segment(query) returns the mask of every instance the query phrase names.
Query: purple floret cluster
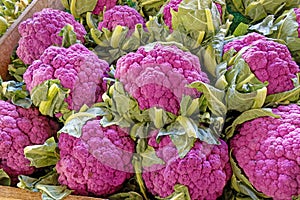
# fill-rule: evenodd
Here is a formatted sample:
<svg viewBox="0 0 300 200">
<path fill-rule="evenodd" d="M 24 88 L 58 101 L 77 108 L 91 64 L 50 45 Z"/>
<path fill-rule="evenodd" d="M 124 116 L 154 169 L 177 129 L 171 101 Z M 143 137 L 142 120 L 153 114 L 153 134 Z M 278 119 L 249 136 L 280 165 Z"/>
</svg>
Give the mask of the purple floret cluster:
<svg viewBox="0 0 300 200">
<path fill-rule="evenodd" d="M 149 192 L 156 196 L 166 197 L 174 192 L 174 186 L 177 184 L 181 184 L 188 187 L 190 196 L 192 200 L 214 200 L 222 194 L 224 188 L 232 173 L 231 168 L 229 163 L 228 148 L 227 144 L 224 141 L 220 140 L 220 145 L 211 145 L 200 141 L 196 141 L 193 147 L 184 158 L 179 158 L 177 151 L 169 136 L 163 137 L 158 144 L 156 140 L 157 131 L 153 131 L 148 141 L 148 145 L 154 148 L 157 156 L 165 162 L 165 164 L 156 164 L 149 167 L 145 167 L 142 176 L 146 186 Z"/>
<path fill-rule="evenodd" d="M 300 107 L 294 103 L 286 106 L 281 106 L 272 109 L 274 114 L 280 115 L 280 118 L 276 119 L 269 117 L 262 117 L 243 123 L 238 131 L 238 134 L 231 140 L 230 145 L 233 150 L 233 154 L 237 161 L 239 166 L 241 167 L 254 187 L 259 191 L 260 191 L 276 200 L 290 200 L 292 197 L 300 194 L 300 132 Z"/>
<path fill-rule="evenodd" d="M 94 9 L 92 13 L 97 15 L 104 10 L 104 6 L 106 10 L 108 10 L 112 8 L 116 5 L 117 1 L 118 0 L 98 0 L 95 8 Z"/>
<path fill-rule="evenodd" d="M 60 46 L 62 43 L 62 37 L 58 35 L 61 30 L 65 25 L 69 24 L 73 26 L 78 40 L 84 43 L 84 36 L 86 35 L 86 31 L 83 25 L 76 21 L 74 17 L 70 14 L 66 12 L 49 8 L 46 8 L 41 11 L 34 14 L 33 17 L 26 20 L 21 23 L 18 28 L 21 37 L 19 41 L 19 45 L 17 49 L 17 54 L 20 59 L 26 64 L 32 64 L 33 61 L 39 59 L 45 49 L 52 45 L 56 45 Z"/>
<path fill-rule="evenodd" d="M 89 195 L 94 195 L 105 196 L 113 193 L 120 189 L 126 180 L 133 176 L 133 168 L 131 162 L 135 146 L 134 142 L 130 138 L 127 131 L 115 126 L 104 128 L 100 126 L 100 121 L 96 119 L 89 121 L 82 127 L 82 134 L 80 138 L 76 138 L 66 133 L 61 133 L 59 139 L 60 159 L 56 166 L 56 169 L 59 174 L 59 182 L 64 185 L 75 191 L 74 194 Z"/>
<path fill-rule="evenodd" d="M 41 56 L 39 60 L 34 61 L 32 65 L 30 65 L 24 74 L 23 78 L 27 88 L 30 92 L 37 86 L 48 80 L 58 79 L 64 88 L 70 89 L 70 93 L 65 100 L 68 104 L 68 109 L 77 111 L 85 104 L 90 106 L 96 102 L 100 102 L 102 99 L 102 95 L 106 89 L 106 82 L 102 79 L 108 76 L 109 66 L 107 62 L 98 58 L 96 54 L 87 49 L 84 45 L 78 43 L 73 45 L 68 48 L 52 46 L 46 49 L 44 53 Z"/>
<path fill-rule="evenodd" d="M 264 40 L 268 39 L 264 36 L 260 34 L 255 33 L 251 33 L 246 36 L 241 38 L 242 39 L 235 39 L 224 45 L 223 50 L 224 53 L 228 52 L 229 50 L 233 48 L 236 52 L 240 51 L 242 48 L 250 46 L 253 43 L 258 40 Z"/>
<path fill-rule="evenodd" d="M 181 99 L 183 95 L 189 95 L 196 97 L 200 95 L 196 90 L 185 86 L 195 81 L 201 81 L 207 83 L 209 82 L 207 75 L 202 71 L 198 57 L 197 57 L 189 52 L 185 52 L 174 45 L 169 46 L 157 43 L 150 51 L 145 47 L 140 47 L 135 53 L 129 53 L 117 60 L 115 77 L 120 80 L 127 92 L 138 101 L 140 109 L 146 109 L 157 106 L 175 114 L 178 114 Z"/>
<path fill-rule="evenodd" d="M 273 94 L 282 92 L 290 90 L 294 88 L 294 84 L 292 79 L 297 77 L 297 73 L 300 71 L 298 66 L 295 61 L 293 61 L 291 54 L 286 46 L 282 44 L 269 40 L 260 35 L 256 33 L 251 33 L 240 39 L 227 43 L 224 47 L 224 53 L 233 47 L 237 51 L 241 51 L 244 47 L 247 48 L 242 54 L 242 57 L 246 62 L 249 66 L 251 70 L 260 81 L 263 82 L 268 81 L 267 94 Z"/>
<path fill-rule="evenodd" d="M 54 135 L 57 131 L 59 127 L 57 123 L 50 119 L 45 116 L 42 116 L 36 108 L 32 108 L 26 109 L 12 104 L 12 103 L 0 100 L 0 169 L 4 169 L 5 172 L 9 175 L 12 180 L 12 184 L 16 184 L 18 175 L 30 175 L 35 172 L 35 168 L 30 165 L 30 161 L 24 157 L 24 147 L 31 145 L 42 144 L 50 137 Z"/>
<path fill-rule="evenodd" d="M 102 28 L 106 28 L 111 31 L 115 29 L 115 27 L 119 25 L 121 26 L 125 26 L 129 28 L 129 30 L 134 30 L 136 24 L 140 24 L 145 25 L 145 21 L 144 19 L 135 9 L 128 6 L 124 6 L 118 5 L 119 6 L 115 6 L 109 10 L 104 13 L 103 19 L 98 25 L 98 29 L 102 31 Z"/>
</svg>

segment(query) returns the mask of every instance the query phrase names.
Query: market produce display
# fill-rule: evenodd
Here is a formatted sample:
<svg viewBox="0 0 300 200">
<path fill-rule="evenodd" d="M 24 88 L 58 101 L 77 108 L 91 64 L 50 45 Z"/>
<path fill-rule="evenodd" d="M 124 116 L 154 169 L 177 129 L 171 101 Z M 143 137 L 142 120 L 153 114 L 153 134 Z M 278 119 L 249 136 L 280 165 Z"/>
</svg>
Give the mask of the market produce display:
<svg viewBox="0 0 300 200">
<path fill-rule="evenodd" d="M 9 67 L 10 76 L 0 78 L 0 184 L 40 193 L 42 199 L 65 199 L 69 194 L 114 200 L 271 200 L 300 200 L 300 194 L 300 52 L 300 0 L 287 1 L 200 0 L 61 0 L 65 10 L 45 8 L 20 24 L 18 28 L 21 36 Z M 14 1 L 0 1 L 0 31 L 7 29 L 11 12 L 6 11 Z M 31 2 L 23 1 L 24 6 Z"/>
</svg>

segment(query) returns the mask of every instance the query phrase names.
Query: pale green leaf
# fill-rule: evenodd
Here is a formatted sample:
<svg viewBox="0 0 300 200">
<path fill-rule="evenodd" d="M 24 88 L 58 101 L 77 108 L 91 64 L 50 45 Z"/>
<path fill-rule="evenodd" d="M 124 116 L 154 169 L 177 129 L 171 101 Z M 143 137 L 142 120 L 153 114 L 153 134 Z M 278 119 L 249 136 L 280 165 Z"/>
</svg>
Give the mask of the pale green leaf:
<svg viewBox="0 0 300 200">
<path fill-rule="evenodd" d="M 188 187 L 184 185 L 176 184 L 174 187 L 174 192 L 172 194 L 165 198 L 156 197 L 157 200 L 191 200 L 191 198 L 189 192 Z"/>
<path fill-rule="evenodd" d="M 141 156 L 142 162 L 142 167 L 149 167 L 157 164 L 162 165 L 166 163 L 161 159 L 158 157 L 157 156 L 154 148 L 150 146 L 147 146 L 146 150 L 140 153 L 139 155 Z"/>
<path fill-rule="evenodd" d="M 32 102 L 29 97 L 29 94 L 24 83 L 23 82 L 9 81 L 2 81 L 1 77 L 0 79 L 0 84 L 1 82 L 0 89 L 0 96 L 2 100 L 11 100 L 13 104 L 24 108 L 28 108 L 31 107 L 32 103 Z"/>
<path fill-rule="evenodd" d="M 52 198 L 54 200 L 61 200 L 63 199 L 72 193 L 73 192 L 66 187 L 68 186 L 54 185 L 46 185 L 38 184 L 37 183 L 36 188 L 42 192 L 43 196 L 43 200 L 48 198 Z"/>
<path fill-rule="evenodd" d="M 82 112 L 78 112 L 69 116 L 65 122 L 63 127 L 58 131 L 58 135 L 61 133 L 66 133 L 74 137 L 79 138 L 81 137 L 82 131 L 83 126 L 87 123 L 86 122 L 92 119 L 96 119 L 98 116 L 102 116 L 106 113 L 99 107 L 94 107 Z"/>
<path fill-rule="evenodd" d="M 227 110 L 227 109 L 224 103 L 225 92 L 214 87 L 208 84 L 201 82 L 197 81 L 189 85 L 189 87 L 194 88 L 195 88 L 204 95 L 204 96 L 208 103 L 208 106 L 210 110 L 214 115 L 219 116 L 223 116 L 226 114 Z"/>
<path fill-rule="evenodd" d="M 42 195 L 42 199 L 48 200 L 49 199 L 57 200 L 61 200 L 72 193 L 72 190 L 67 189 L 67 187 L 65 186 L 60 185 L 58 181 L 58 177 L 59 175 L 54 170 L 43 176 L 38 178 L 34 178 L 27 176 L 22 175 L 18 177 L 20 182 L 16 185 L 20 188 L 28 190 L 34 192 L 40 192 Z"/>
<path fill-rule="evenodd" d="M 55 165 L 58 161 L 59 159 L 59 155 L 57 150 L 57 144 L 53 136 L 52 138 L 47 139 L 44 144 L 40 145 L 38 145 L 26 146 L 24 149 L 24 154 L 27 159 L 30 160 L 30 165 L 38 168 Z"/>
<path fill-rule="evenodd" d="M 49 115 L 51 117 L 58 113 L 62 113 L 63 115 L 64 120 L 65 120 L 70 111 L 67 107 L 68 107 L 67 103 L 63 100 L 65 100 L 69 94 L 70 90 L 62 87 L 59 80 L 47 80 L 42 83 L 34 88 L 31 92 L 30 96 L 32 101 L 35 106 L 39 107 L 40 112 L 45 115 Z"/>
<path fill-rule="evenodd" d="M 147 196 L 146 187 L 142 177 L 142 170 L 143 172 L 142 166 L 142 162 L 141 157 L 137 154 L 136 153 L 133 157 L 132 162 L 134 168 L 136 180 L 138 184 L 140 191 L 142 194 L 144 198 L 144 199 L 148 199 Z"/>
<path fill-rule="evenodd" d="M 74 27 L 72 25 L 68 24 L 64 26 L 59 33 L 59 37 L 60 35 L 63 39 L 62 40 L 62 47 L 68 48 L 69 47 L 74 44 L 79 43 L 81 42 L 78 39 L 77 41 L 77 36 L 74 30 Z"/>
<path fill-rule="evenodd" d="M 268 84 L 267 82 L 263 83 L 257 79 L 257 78 L 252 72 L 249 66 L 244 59 L 240 57 L 241 52 L 245 51 L 246 49 L 252 47 L 247 47 L 243 49 L 229 61 L 232 65 L 225 73 L 225 78 L 228 84 L 226 91 L 226 95 L 225 99 L 228 110 L 235 110 L 241 112 L 254 108 L 259 108 L 263 106 L 267 93 L 266 87 Z"/>
<path fill-rule="evenodd" d="M 279 28 L 273 24 L 275 19 L 274 15 L 268 15 L 262 22 L 255 24 L 249 27 L 249 30 L 258 32 L 266 36 L 270 35 Z"/>
<path fill-rule="evenodd" d="M 93 11 L 96 6 L 97 2 L 97 0 L 69 0 L 71 1 L 70 6 L 70 10 L 73 16 L 76 18 L 80 17 L 84 13 Z M 66 2 L 63 4 L 67 5 Z"/>
<path fill-rule="evenodd" d="M 8 174 L 2 169 L 0 169 L 0 185 L 9 186 L 11 185 L 11 180 Z"/>
<path fill-rule="evenodd" d="M 265 107 L 269 107 L 282 104 L 289 104 L 289 103 L 298 101 L 300 96 L 300 85 L 297 86 L 291 90 L 280 93 L 272 94 L 273 95 L 268 95 L 265 101 Z"/>
</svg>

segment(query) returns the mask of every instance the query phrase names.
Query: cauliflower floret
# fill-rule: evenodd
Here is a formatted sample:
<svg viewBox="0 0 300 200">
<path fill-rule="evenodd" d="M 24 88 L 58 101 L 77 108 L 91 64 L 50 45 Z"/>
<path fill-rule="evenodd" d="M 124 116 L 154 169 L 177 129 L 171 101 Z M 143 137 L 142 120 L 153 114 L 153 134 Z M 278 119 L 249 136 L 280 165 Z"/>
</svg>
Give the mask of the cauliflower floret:
<svg viewBox="0 0 300 200">
<path fill-rule="evenodd" d="M 46 8 L 41 11 L 34 14 L 33 17 L 26 20 L 21 23 L 18 28 L 21 37 L 19 41 L 19 45 L 17 49 L 17 54 L 20 59 L 26 64 L 32 64 L 33 61 L 39 59 L 45 49 L 52 45 L 56 45 L 61 46 L 62 42 L 62 37 L 58 35 L 61 30 L 65 25 L 69 24 L 73 26 L 77 37 L 81 42 L 84 42 L 84 36 L 86 35 L 86 31 L 83 25 L 76 21 L 72 15 L 64 11 L 57 10 L 49 8 Z"/>
<path fill-rule="evenodd" d="M 220 145 L 211 145 L 200 141 L 196 141 L 193 148 L 190 150 L 184 158 L 179 158 L 176 149 L 169 136 L 163 137 L 158 144 L 156 140 L 157 131 L 153 131 L 149 139 L 148 144 L 156 150 L 156 155 L 165 162 L 165 165 L 156 164 L 152 166 L 144 168 L 142 176 L 146 186 L 149 192 L 154 195 L 162 198 L 166 197 L 174 192 L 173 189 L 175 184 L 181 184 L 187 186 L 192 200 L 217 199 L 217 197 L 221 196 L 224 187 L 231 176 L 231 171 L 228 153 L 228 146 L 224 141 L 220 140 Z"/>
<path fill-rule="evenodd" d="M 290 200 L 294 196 L 298 196 L 300 193 L 300 141 L 300 108 L 297 104 L 293 104 L 286 106 L 281 106 L 271 109 L 273 113 L 282 116 L 277 119 L 270 117 L 262 117 L 243 123 L 238 130 L 238 132 L 230 142 L 230 146 L 232 150 L 233 155 L 236 159 L 239 166 L 241 167 L 252 184 L 257 190 L 276 200 Z"/>
<path fill-rule="evenodd" d="M 42 144 L 50 137 L 54 135 L 57 131 L 59 127 L 58 123 L 51 119 L 41 115 L 37 108 L 32 108 L 26 109 L 12 104 L 12 103 L 0 100 L 0 169 L 2 168 L 9 175 L 12 180 L 12 184 L 17 183 L 17 177 L 20 175 L 29 175 L 35 172 L 35 168 L 30 165 L 30 161 L 24 157 L 24 147 L 31 145 Z"/>
<path fill-rule="evenodd" d="M 80 138 L 76 138 L 66 133 L 61 133 L 59 137 L 59 141 L 58 145 L 60 150 L 60 159 L 56 166 L 56 169 L 59 174 L 59 182 L 64 185 L 75 191 L 75 194 L 105 196 L 113 193 L 120 189 L 126 180 L 133 176 L 133 168 L 131 162 L 135 146 L 135 144 L 126 131 L 116 126 L 112 126 L 105 128 L 100 126 L 100 121 L 96 119 L 87 122 L 82 129 L 82 134 Z"/>
<path fill-rule="evenodd" d="M 194 55 L 188 52 L 183 51 L 174 45 L 169 46 L 160 44 L 156 44 L 150 51 L 147 47 L 141 47 L 134 53 L 130 53 L 122 57 L 117 61 L 115 77 L 119 79 L 128 93 L 137 100 L 141 109 L 147 109 L 156 106 L 164 109 L 169 112 L 176 114 L 178 113 L 181 99 L 183 95 L 190 95 L 194 97 L 199 96 L 199 94 L 195 89 L 187 88 L 186 85 L 196 81 L 201 81 L 208 83 L 209 81 L 207 75 L 203 72 L 201 70 L 199 59 Z"/>
</svg>

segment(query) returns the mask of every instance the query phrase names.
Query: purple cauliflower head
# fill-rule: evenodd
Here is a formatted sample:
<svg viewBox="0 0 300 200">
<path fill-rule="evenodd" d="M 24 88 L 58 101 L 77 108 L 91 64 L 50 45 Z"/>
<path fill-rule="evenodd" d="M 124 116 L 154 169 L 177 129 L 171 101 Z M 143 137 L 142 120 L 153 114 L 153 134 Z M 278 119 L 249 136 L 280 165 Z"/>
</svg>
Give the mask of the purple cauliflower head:
<svg viewBox="0 0 300 200">
<path fill-rule="evenodd" d="M 232 150 L 233 155 L 236 159 L 239 166 L 241 167 L 251 183 L 257 190 L 274 199 L 281 200 L 290 200 L 294 196 L 300 195 L 300 133 L 300 107 L 295 104 L 285 106 L 281 106 L 272 109 L 274 114 L 280 115 L 280 118 L 276 119 L 271 117 L 262 117 L 243 123 L 238 130 L 237 133 L 230 142 L 230 146 Z"/>
<path fill-rule="evenodd" d="M 17 183 L 17 177 L 20 175 L 29 175 L 35 172 L 35 168 L 30 165 L 30 161 L 24 157 L 24 147 L 31 145 L 43 144 L 48 138 L 52 136 L 57 132 L 59 127 L 58 123 L 51 119 L 44 116 L 39 113 L 38 109 L 34 108 L 24 109 L 26 108 L 19 107 L 11 103 L 6 101 L 0 100 L 0 169 L 2 168 L 10 177 L 12 180 L 12 184 Z"/>
<path fill-rule="evenodd" d="M 137 10 L 128 6 L 124 6 L 118 5 L 119 6 L 115 6 L 109 10 L 104 13 L 103 19 L 98 25 L 98 29 L 102 31 L 102 28 L 106 28 L 111 31 L 114 30 L 115 27 L 119 25 L 121 26 L 125 26 L 129 28 L 129 30 L 134 30 L 136 24 L 140 24 L 145 25 L 145 21 L 141 15 L 139 14 Z"/>
<path fill-rule="evenodd" d="M 107 62 L 98 58 L 96 54 L 89 50 L 83 45 L 78 43 L 73 45 L 68 48 L 52 46 L 46 49 L 44 53 L 41 56 L 39 60 L 34 61 L 32 65 L 29 66 L 23 76 L 24 81 L 29 92 L 42 83 L 47 80 L 56 79 L 60 80 L 62 87 L 70 89 L 70 93 L 64 102 L 67 102 L 69 110 L 78 110 L 85 104 L 89 106 L 102 100 L 102 95 L 106 89 L 106 82 L 102 79 L 106 77 L 109 70 L 109 66 Z"/>
<path fill-rule="evenodd" d="M 142 177 L 149 192 L 154 195 L 164 198 L 173 193 L 173 189 L 176 184 L 179 184 L 187 186 L 192 200 L 214 200 L 221 196 L 224 188 L 232 173 L 229 161 L 228 150 L 228 146 L 224 141 L 220 140 L 220 145 L 211 145 L 200 141 L 196 141 L 192 149 L 188 152 L 184 158 L 179 158 L 176 147 L 172 142 L 169 136 L 164 136 L 158 144 L 156 140 L 157 131 L 153 131 L 148 141 L 148 145 L 154 148 L 157 156 L 165 162 L 165 164 L 156 164 L 149 167 L 144 167 Z"/>
<path fill-rule="evenodd" d="M 100 126 L 100 120 L 95 119 L 87 122 L 82 129 L 82 134 L 80 138 L 76 138 L 66 133 L 60 133 L 58 145 L 60 152 L 60 159 L 56 166 L 56 169 L 59 175 L 59 182 L 63 185 L 67 185 L 70 189 L 74 190 L 76 194 L 85 195 L 90 195 L 105 196 L 113 193 L 120 189 L 126 180 L 133 176 L 133 168 L 131 162 L 135 146 L 134 142 L 129 136 L 127 131 L 116 126 L 112 126 L 105 128 Z"/>
<path fill-rule="evenodd" d="M 61 46 L 62 42 L 62 37 L 58 35 L 61 30 L 65 25 L 69 24 L 73 26 L 77 37 L 81 42 L 84 42 L 84 36 L 86 35 L 86 31 L 83 25 L 76 21 L 72 15 L 64 11 L 57 10 L 49 8 L 46 8 L 41 11 L 34 14 L 33 17 L 26 20 L 21 23 L 18 28 L 21 37 L 19 41 L 19 45 L 17 49 L 17 54 L 20 59 L 26 64 L 32 64 L 33 61 L 39 59 L 45 49 L 52 45 L 57 45 Z"/>
<path fill-rule="evenodd" d="M 181 99 L 183 95 L 189 95 L 195 97 L 201 95 L 195 89 L 187 88 L 186 85 L 196 81 L 202 81 L 208 84 L 209 80 L 205 73 L 201 71 L 201 68 L 199 58 L 189 52 L 185 52 L 174 45 L 163 45 L 158 43 L 150 50 L 146 47 L 141 47 L 134 53 L 130 53 L 122 57 L 117 61 L 115 77 L 123 84 L 125 89 L 132 97 L 136 99 L 139 105 L 140 109 L 146 109 L 157 106 L 175 114 L 178 114 Z"/>
<path fill-rule="evenodd" d="M 285 45 L 269 40 L 263 36 L 259 34 L 255 33 L 250 33 L 242 38 L 235 40 L 224 45 L 224 54 L 232 48 L 237 52 L 243 49 L 246 50 L 242 53 L 242 57 L 249 66 L 251 70 L 260 81 L 263 82 L 268 81 L 267 94 L 273 94 L 282 92 L 290 90 L 294 88 L 293 80 L 292 79 L 297 77 L 296 73 L 300 72 L 299 67 L 293 59 L 288 49 Z"/>
<path fill-rule="evenodd" d="M 97 15 L 104 10 L 104 6 L 106 10 L 108 10 L 114 7 L 115 5 L 116 7 L 117 0 L 98 0 L 96 6 L 93 11 L 92 13 Z"/>
</svg>

